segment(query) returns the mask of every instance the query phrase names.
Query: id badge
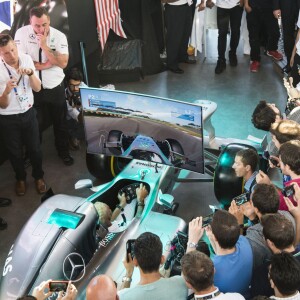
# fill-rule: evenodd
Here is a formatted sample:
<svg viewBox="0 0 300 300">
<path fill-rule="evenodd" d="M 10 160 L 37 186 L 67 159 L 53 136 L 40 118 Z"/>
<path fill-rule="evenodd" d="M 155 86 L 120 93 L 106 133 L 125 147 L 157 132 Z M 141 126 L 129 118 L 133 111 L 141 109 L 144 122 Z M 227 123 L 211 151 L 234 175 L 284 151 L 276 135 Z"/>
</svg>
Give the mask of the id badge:
<svg viewBox="0 0 300 300">
<path fill-rule="evenodd" d="M 22 109 L 26 109 L 28 107 L 29 99 L 28 95 L 26 94 L 21 94 L 23 95 L 18 95 L 18 100 Z"/>
</svg>

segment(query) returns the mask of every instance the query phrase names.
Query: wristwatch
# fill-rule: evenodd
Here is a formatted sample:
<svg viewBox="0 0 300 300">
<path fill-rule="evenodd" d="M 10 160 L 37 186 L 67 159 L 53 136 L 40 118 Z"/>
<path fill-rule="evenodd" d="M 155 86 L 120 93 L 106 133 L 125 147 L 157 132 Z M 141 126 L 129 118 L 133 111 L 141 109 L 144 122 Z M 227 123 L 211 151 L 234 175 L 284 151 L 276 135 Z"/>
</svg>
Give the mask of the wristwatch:
<svg viewBox="0 0 300 300">
<path fill-rule="evenodd" d="M 122 282 L 131 282 L 132 280 L 132 278 L 130 277 L 125 276 L 122 278 Z"/>
<path fill-rule="evenodd" d="M 196 248 L 197 247 L 197 243 L 189 242 L 187 245 L 187 247 L 192 248 Z"/>
<path fill-rule="evenodd" d="M 117 208 L 120 210 L 121 210 L 122 213 L 124 210 L 123 206 L 122 208 L 121 205 L 118 204 L 116 207 Z"/>
</svg>

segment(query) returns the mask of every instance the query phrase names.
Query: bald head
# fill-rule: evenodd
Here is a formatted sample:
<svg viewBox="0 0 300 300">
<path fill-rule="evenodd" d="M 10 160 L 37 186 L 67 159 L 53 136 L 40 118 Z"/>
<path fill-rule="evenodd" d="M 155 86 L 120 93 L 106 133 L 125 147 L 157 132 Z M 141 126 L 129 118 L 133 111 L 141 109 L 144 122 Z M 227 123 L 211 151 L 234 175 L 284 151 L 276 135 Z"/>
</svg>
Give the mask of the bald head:
<svg viewBox="0 0 300 300">
<path fill-rule="evenodd" d="M 114 282 L 109 276 L 105 275 L 101 275 L 94 277 L 89 283 L 86 292 L 86 300 L 117 300 L 119 299 L 117 295 L 117 290 L 116 286 Z"/>
</svg>

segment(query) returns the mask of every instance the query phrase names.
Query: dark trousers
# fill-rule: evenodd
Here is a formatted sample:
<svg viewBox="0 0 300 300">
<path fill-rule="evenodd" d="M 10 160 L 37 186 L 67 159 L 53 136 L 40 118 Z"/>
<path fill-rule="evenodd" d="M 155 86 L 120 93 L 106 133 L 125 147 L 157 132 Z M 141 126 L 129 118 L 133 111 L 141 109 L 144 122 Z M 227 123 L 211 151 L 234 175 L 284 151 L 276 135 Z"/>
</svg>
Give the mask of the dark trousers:
<svg viewBox="0 0 300 300">
<path fill-rule="evenodd" d="M 217 7 L 217 15 L 218 37 L 218 53 L 219 59 L 225 60 L 225 56 L 227 41 L 227 36 L 229 25 L 230 21 L 231 36 L 230 43 L 230 50 L 232 54 L 236 54 L 236 49 L 237 49 L 240 37 L 240 31 L 241 21 L 243 10 L 243 8 L 239 6 L 235 6 L 234 8 L 228 9 Z"/>
<path fill-rule="evenodd" d="M 84 127 L 82 122 L 79 122 L 73 119 L 69 119 L 68 121 L 67 119 L 67 124 L 68 132 L 70 137 L 75 138 L 80 140 L 84 140 L 85 138 Z"/>
<path fill-rule="evenodd" d="M 167 30 L 166 42 L 167 58 L 167 66 L 170 68 L 178 68 L 178 63 L 184 61 L 188 59 L 187 50 L 189 39 L 191 33 L 192 13 L 192 8 L 186 4 L 187 5 L 171 5 L 165 4 L 165 19 Z"/>
<path fill-rule="evenodd" d="M 293 0 L 280 0 L 280 5 L 282 21 L 283 40 L 284 42 L 284 51 L 287 58 L 287 62 L 289 66 L 289 64 L 291 56 L 295 42 L 295 25 L 297 21 L 298 17 L 299 9 L 297 1 Z"/>
<path fill-rule="evenodd" d="M 55 140 L 55 146 L 59 155 L 64 155 L 69 153 L 68 146 L 68 136 L 69 138 L 67 127 L 66 116 L 67 108 L 66 104 L 64 90 L 64 86 L 62 82 L 61 84 L 51 89 L 43 89 L 39 92 L 34 94 L 34 107 L 36 108 L 40 131 L 40 135 L 50 124 L 53 124 L 53 128 Z"/>
<path fill-rule="evenodd" d="M 300 81 L 300 76 L 298 72 L 298 65 L 300 70 L 300 56 L 296 53 L 294 58 L 294 62 L 291 73 L 291 77 L 293 78 L 293 86 L 296 87 L 296 86 Z"/>
<path fill-rule="evenodd" d="M 11 163 L 16 175 L 17 180 L 26 180 L 26 174 L 24 166 L 23 151 L 23 146 L 25 145 L 27 151 L 32 165 L 32 176 L 36 179 L 43 178 L 44 173 L 42 169 L 42 154 L 40 144 L 38 123 L 35 109 L 33 107 L 24 113 L 12 115 L 0 115 L 0 123 L 1 131 L 6 149 Z"/>
<path fill-rule="evenodd" d="M 278 42 L 280 34 L 279 33 L 279 28 L 277 19 L 273 16 L 273 12 L 271 8 L 263 8 L 253 7 L 251 12 L 247 14 L 247 25 L 249 33 L 249 40 L 251 49 L 250 53 L 250 57 L 252 61 L 260 61 L 260 53 L 261 39 L 260 41 L 261 32 L 263 28 L 266 30 L 267 38 L 266 50 L 273 51 L 277 50 L 278 46 Z"/>
</svg>

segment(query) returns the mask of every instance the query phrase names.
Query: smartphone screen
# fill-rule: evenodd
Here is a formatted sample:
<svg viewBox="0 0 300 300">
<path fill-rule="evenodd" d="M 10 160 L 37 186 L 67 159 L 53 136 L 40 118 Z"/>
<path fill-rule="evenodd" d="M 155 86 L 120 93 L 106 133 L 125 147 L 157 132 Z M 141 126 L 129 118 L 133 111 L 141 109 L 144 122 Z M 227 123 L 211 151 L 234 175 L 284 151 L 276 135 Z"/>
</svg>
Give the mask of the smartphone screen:
<svg viewBox="0 0 300 300">
<path fill-rule="evenodd" d="M 265 149 L 263 156 L 268 160 L 269 160 L 270 156 L 269 152 L 266 150 Z"/>
<path fill-rule="evenodd" d="M 133 239 L 129 239 L 126 243 L 126 251 L 127 257 L 126 255 L 127 261 L 128 262 L 129 262 L 128 259 L 128 253 L 129 255 L 130 253 L 132 260 L 134 256 L 134 246 L 135 240 Z"/>
<path fill-rule="evenodd" d="M 53 292 L 65 291 L 67 290 L 68 282 L 69 281 L 51 281 L 49 284 L 49 290 Z"/>
<path fill-rule="evenodd" d="M 203 217 L 202 222 L 202 227 L 206 227 L 206 226 L 210 225 L 213 219 L 213 214 L 211 214 L 205 217 Z"/>
<path fill-rule="evenodd" d="M 294 195 L 295 191 L 293 185 L 289 185 L 291 186 L 286 186 L 282 191 L 282 193 L 285 197 L 289 197 L 293 195 Z"/>
<path fill-rule="evenodd" d="M 236 203 L 237 206 L 239 206 L 249 201 L 250 199 L 250 194 L 248 193 L 244 193 L 238 196 L 233 199 Z"/>
</svg>

